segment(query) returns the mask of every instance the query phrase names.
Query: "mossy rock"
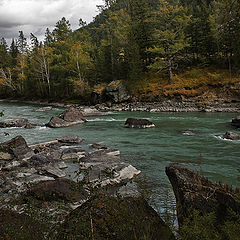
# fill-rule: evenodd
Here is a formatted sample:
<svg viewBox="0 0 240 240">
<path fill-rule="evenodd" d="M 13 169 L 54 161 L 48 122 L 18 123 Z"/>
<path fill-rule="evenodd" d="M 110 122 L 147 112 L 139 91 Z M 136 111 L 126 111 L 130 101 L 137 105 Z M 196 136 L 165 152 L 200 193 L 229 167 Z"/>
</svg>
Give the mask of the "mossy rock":
<svg viewBox="0 0 240 240">
<path fill-rule="evenodd" d="M 91 199 L 71 213 L 59 229 L 57 239 L 62 240 L 66 239 L 85 240 L 89 239 L 104 240 L 123 240 L 121 239 L 130 240 L 140 239 L 157 240 L 164 240 L 175 239 L 174 236 L 169 228 L 152 208 L 148 204 L 146 201 L 141 198 L 136 199 L 134 198 L 118 198 L 102 195 L 100 195 Z"/>
<path fill-rule="evenodd" d="M 45 230 L 45 226 L 25 214 L 20 214 L 16 212 L 9 210 L 5 209 L 1 209 L 0 212 L 0 240 L 39 240 L 44 239 L 44 238 L 43 234 Z"/>
</svg>

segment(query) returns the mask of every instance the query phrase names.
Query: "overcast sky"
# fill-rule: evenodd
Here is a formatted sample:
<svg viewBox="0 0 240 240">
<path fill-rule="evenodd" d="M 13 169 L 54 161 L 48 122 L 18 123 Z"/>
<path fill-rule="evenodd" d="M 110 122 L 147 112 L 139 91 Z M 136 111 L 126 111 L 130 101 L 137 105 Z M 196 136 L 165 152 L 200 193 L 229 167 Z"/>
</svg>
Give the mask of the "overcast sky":
<svg viewBox="0 0 240 240">
<path fill-rule="evenodd" d="M 46 29 L 48 26 L 52 30 L 55 25 L 57 21 L 64 17 L 70 21 L 72 29 L 78 28 L 78 22 L 81 17 L 84 21 L 91 22 L 94 16 L 98 14 L 96 6 L 101 4 L 104 2 L 101 0 L 0 0 L 0 38 L 5 37 L 8 41 L 13 38 L 17 38 L 20 30 L 24 31 L 25 36 L 28 37 L 31 32 L 42 40 Z"/>
</svg>

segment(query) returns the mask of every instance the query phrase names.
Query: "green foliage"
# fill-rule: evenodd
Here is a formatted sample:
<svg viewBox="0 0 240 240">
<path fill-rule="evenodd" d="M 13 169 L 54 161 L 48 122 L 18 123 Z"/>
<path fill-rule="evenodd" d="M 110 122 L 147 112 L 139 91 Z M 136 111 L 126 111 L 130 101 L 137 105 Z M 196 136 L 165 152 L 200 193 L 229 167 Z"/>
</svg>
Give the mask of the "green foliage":
<svg viewBox="0 0 240 240">
<path fill-rule="evenodd" d="M 188 240 L 193 240 L 191 239 L 198 240 L 218 240 L 222 239 L 216 228 L 216 217 L 214 213 L 211 213 L 204 216 L 201 216 L 199 212 L 195 210 L 194 212 L 193 210 L 191 217 L 190 217 L 184 221 L 183 226 L 181 226 L 179 233 L 181 239 Z"/>
<path fill-rule="evenodd" d="M 154 36 L 155 42 L 154 47 L 150 48 L 149 50 L 155 57 L 154 63 L 150 65 L 151 69 L 161 70 L 166 68 L 169 72 L 169 78 L 171 82 L 173 78 L 172 70 L 175 66 L 175 57 L 181 53 L 188 45 L 187 40 L 185 36 L 185 30 L 190 18 L 187 13 L 183 6 L 179 6 L 178 4 L 171 4 L 164 0 L 159 0 L 159 6 L 158 10 L 154 13 L 154 17 L 153 21 L 156 26 Z"/>
<path fill-rule="evenodd" d="M 235 240 L 239 239 L 240 233 L 240 216 L 231 210 L 228 209 L 227 212 L 228 217 L 225 222 L 219 223 L 217 220 L 216 216 L 213 212 L 208 214 L 202 215 L 196 210 L 192 211 L 192 215 L 187 219 L 185 219 L 184 223 L 180 228 L 179 233 L 180 239 L 187 240 L 193 240 L 191 239 L 200 240 Z"/>
<path fill-rule="evenodd" d="M 240 47 L 239 43 L 240 33 L 240 1 L 232 0 L 227 1 L 223 0 L 216 1 L 208 0 L 168 0 L 145 0 L 106 0 L 98 7 L 100 12 L 93 22 L 87 25 L 81 18 L 79 22 L 80 27 L 77 31 L 72 31 L 69 21 L 64 17 L 57 22 L 52 32 L 47 27 L 44 41 L 40 42 L 32 33 L 30 37 L 31 43 L 30 47 L 23 32 L 19 30 L 19 36 L 17 40 L 13 39 L 9 48 L 3 37 L 0 42 L 0 95 L 4 96 L 57 99 L 83 99 L 87 102 L 91 91 L 95 84 L 103 85 L 115 80 L 128 80 L 129 88 L 135 92 L 139 90 L 145 92 L 144 88 L 153 88 L 158 84 L 153 95 L 174 96 L 175 89 L 180 95 L 195 96 L 206 89 L 199 91 L 194 88 L 186 89 L 174 86 L 179 86 L 179 78 L 175 75 L 184 72 L 187 67 L 202 64 L 206 66 L 216 66 L 224 71 L 228 69 L 228 75 L 231 80 L 237 79 L 235 73 L 239 68 L 240 60 Z M 152 82 L 144 77 L 153 72 L 161 75 L 160 82 Z M 166 79 L 167 73 L 170 80 L 169 89 L 163 89 L 159 86 L 167 84 Z M 189 78 L 185 80 L 181 79 L 186 87 L 194 85 Z M 211 85 L 219 85 L 220 79 L 213 77 Z M 200 79 L 198 86 L 209 81 Z M 203 88 L 208 88 L 206 84 Z"/>
</svg>

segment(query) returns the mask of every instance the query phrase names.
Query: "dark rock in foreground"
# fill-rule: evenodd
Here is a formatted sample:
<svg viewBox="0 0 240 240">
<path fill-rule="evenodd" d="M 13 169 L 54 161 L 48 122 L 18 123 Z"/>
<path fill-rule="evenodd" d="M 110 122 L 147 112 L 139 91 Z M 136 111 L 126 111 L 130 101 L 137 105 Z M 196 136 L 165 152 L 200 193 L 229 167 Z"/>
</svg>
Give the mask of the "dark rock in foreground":
<svg viewBox="0 0 240 240">
<path fill-rule="evenodd" d="M 233 132 L 229 131 L 225 133 L 222 137 L 222 138 L 232 140 L 239 140 L 240 139 L 240 135 L 237 134 Z"/>
<path fill-rule="evenodd" d="M 125 123 L 124 127 L 129 128 L 151 128 L 155 127 L 155 124 L 154 124 L 150 121 L 146 119 L 140 119 L 128 118 Z"/>
<path fill-rule="evenodd" d="M 239 128 L 240 126 L 240 116 L 235 117 L 237 118 L 232 119 L 232 120 L 231 124 L 236 127 Z"/>
<path fill-rule="evenodd" d="M 73 125 L 85 123 L 86 121 L 83 116 L 83 115 L 80 110 L 79 110 L 75 108 L 70 108 L 66 110 L 61 114 L 57 117 L 56 116 L 52 117 L 50 121 L 45 125 L 48 127 L 53 128 L 57 128 L 73 126 Z"/>
<path fill-rule="evenodd" d="M 29 125 L 28 119 L 20 118 L 22 119 L 9 120 L 5 120 L 7 121 L 0 122 L 0 128 L 4 128 L 19 127 L 25 127 L 28 123 Z"/>
<path fill-rule="evenodd" d="M 75 210 L 69 215 L 61 226 L 58 234 L 57 239 L 61 240 L 66 239 L 84 240 L 91 239 L 104 240 L 109 239 L 120 240 L 124 239 L 133 240 L 137 239 L 160 240 L 166 240 L 175 239 L 173 234 L 167 226 L 154 210 L 150 207 L 146 201 L 141 198 L 116 198 L 103 195 L 99 195 L 91 199 Z"/>
<path fill-rule="evenodd" d="M 240 202 L 238 201 L 235 193 L 229 189 L 218 184 L 215 184 L 203 177 L 196 173 L 185 168 L 181 168 L 177 166 L 173 165 L 166 167 L 166 173 L 172 185 L 176 199 L 178 220 L 180 227 L 183 223 L 184 219 L 190 217 L 192 213 L 192 210 L 197 210 L 203 215 L 213 212 L 216 214 L 218 222 L 222 222 L 227 220 L 227 210 L 230 209 L 236 213 L 240 214 Z"/>
<path fill-rule="evenodd" d="M 37 199 L 45 201 L 61 201 L 59 200 L 74 202 L 79 202 L 84 201 L 87 199 L 88 195 L 87 191 L 81 186 L 75 182 L 69 179 L 60 178 L 52 181 L 49 181 L 41 182 L 37 184 L 30 188 L 27 194 L 28 195 L 35 197 Z"/>
</svg>

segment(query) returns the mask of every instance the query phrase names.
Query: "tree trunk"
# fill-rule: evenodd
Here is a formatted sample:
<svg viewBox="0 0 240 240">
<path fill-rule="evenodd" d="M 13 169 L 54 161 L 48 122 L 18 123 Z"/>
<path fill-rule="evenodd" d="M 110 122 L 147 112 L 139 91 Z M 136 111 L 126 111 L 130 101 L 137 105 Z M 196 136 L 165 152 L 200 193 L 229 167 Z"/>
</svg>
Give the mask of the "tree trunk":
<svg viewBox="0 0 240 240">
<path fill-rule="evenodd" d="M 170 58 L 169 57 L 168 62 L 169 66 L 168 64 L 169 78 L 169 83 L 171 83 L 173 79 L 172 66 L 172 59 Z"/>
</svg>

